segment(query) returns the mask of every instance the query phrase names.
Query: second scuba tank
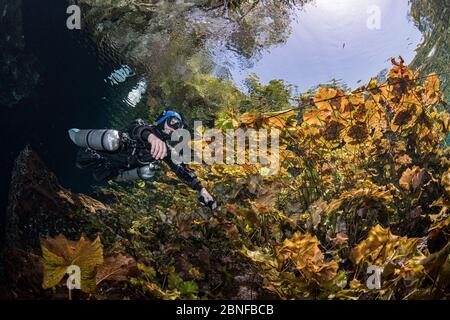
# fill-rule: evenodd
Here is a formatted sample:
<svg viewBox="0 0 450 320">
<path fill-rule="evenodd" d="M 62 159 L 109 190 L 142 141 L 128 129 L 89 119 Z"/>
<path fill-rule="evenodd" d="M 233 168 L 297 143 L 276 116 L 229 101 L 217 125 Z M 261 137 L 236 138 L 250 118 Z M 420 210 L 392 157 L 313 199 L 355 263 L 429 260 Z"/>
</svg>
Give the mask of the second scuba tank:
<svg viewBox="0 0 450 320">
<path fill-rule="evenodd" d="M 149 163 L 151 164 L 147 165 L 126 171 L 123 172 L 117 176 L 114 180 L 118 182 L 122 182 L 126 181 L 142 179 L 140 180 L 148 180 L 154 178 L 160 170 L 162 168 L 156 163 Z"/>
<path fill-rule="evenodd" d="M 120 148 L 121 144 L 121 135 L 119 131 L 110 129 L 69 129 L 69 135 L 71 139 L 77 146 L 82 147 L 89 148 L 100 151 L 108 151 L 112 152 L 116 151 Z"/>
</svg>

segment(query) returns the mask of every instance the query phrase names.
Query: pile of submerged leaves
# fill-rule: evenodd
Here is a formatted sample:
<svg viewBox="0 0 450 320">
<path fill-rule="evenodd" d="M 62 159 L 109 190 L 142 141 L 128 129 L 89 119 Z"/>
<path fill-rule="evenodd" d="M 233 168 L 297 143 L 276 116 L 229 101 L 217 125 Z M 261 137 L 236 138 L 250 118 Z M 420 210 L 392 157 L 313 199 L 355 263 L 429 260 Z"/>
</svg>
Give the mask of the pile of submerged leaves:
<svg viewBox="0 0 450 320">
<path fill-rule="evenodd" d="M 276 174 L 267 174 L 267 168 L 260 164 L 212 164 L 193 167 L 221 204 L 215 211 L 199 206 L 196 193 L 176 180 L 171 174 L 152 184 L 116 185 L 100 190 L 99 194 L 108 201 L 116 214 L 92 218 L 92 229 L 86 233 L 100 232 L 104 250 L 96 253 L 110 257 L 104 260 L 96 260 L 100 270 L 105 269 L 105 261 L 124 260 L 126 264 L 115 263 L 119 280 L 103 276 L 96 289 L 86 286 L 99 298 L 107 298 L 114 292 L 134 298 L 179 299 L 256 298 L 307 299 L 444 299 L 450 296 L 450 247 L 449 242 L 450 172 L 449 149 L 445 143 L 450 119 L 440 88 L 439 78 L 434 74 L 420 79 L 402 61 L 394 63 L 385 83 L 379 83 L 374 79 L 367 85 L 350 92 L 335 88 L 320 88 L 313 96 L 300 98 L 297 108 L 280 112 L 239 114 L 235 109 L 224 112 L 216 123 L 217 128 L 224 131 L 231 128 L 280 130 L 280 153 L 268 157 L 278 157 L 280 167 Z M 374 282 L 373 270 L 381 276 Z M 53 271 L 47 270 L 47 278 Z"/>
</svg>

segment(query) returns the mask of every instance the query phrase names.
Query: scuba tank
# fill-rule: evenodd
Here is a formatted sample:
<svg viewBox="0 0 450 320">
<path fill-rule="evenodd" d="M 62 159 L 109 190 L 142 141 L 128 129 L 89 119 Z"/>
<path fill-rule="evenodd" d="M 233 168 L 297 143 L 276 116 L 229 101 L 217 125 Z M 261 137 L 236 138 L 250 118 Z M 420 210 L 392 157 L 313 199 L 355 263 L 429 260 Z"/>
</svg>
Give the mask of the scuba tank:
<svg viewBox="0 0 450 320">
<path fill-rule="evenodd" d="M 69 136 L 72 141 L 78 146 L 92 149 L 100 151 L 108 151 L 113 152 L 118 150 L 122 144 L 121 139 L 121 134 L 119 131 L 110 129 L 84 129 L 82 130 L 74 128 L 69 130 Z"/>
<path fill-rule="evenodd" d="M 152 179 L 158 174 L 161 169 L 159 161 L 154 161 L 147 145 L 139 140 L 131 139 L 128 133 L 121 133 L 120 131 L 112 129 L 79 129 L 73 128 L 68 131 L 70 138 L 80 149 L 77 157 L 76 166 L 82 169 L 90 169 L 94 171 L 94 176 L 97 180 L 102 181 L 111 179 L 118 182 L 124 182 L 134 180 L 148 180 Z"/>
<path fill-rule="evenodd" d="M 144 166 L 125 171 L 121 172 L 114 180 L 118 182 L 122 182 L 141 179 L 142 180 L 148 180 L 153 178 L 158 174 L 161 169 L 160 165 L 158 163 L 154 162 Z"/>
</svg>

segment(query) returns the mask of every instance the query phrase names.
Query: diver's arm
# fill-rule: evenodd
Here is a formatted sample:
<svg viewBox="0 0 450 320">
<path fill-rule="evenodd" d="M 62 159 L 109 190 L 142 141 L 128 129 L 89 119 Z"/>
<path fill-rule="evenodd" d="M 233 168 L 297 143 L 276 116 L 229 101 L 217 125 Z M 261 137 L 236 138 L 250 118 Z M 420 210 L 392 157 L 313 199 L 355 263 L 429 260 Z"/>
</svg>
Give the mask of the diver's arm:
<svg viewBox="0 0 450 320">
<path fill-rule="evenodd" d="M 144 143 L 149 143 L 151 147 L 151 153 L 152 157 L 156 160 L 164 159 L 167 155 L 167 148 L 166 144 L 163 140 L 158 137 L 155 128 L 148 123 L 141 119 L 136 119 L 133 123 L 130 129 L 130 133 L 133 138 L 139 140 Z"/>
<path fill-rule="evenodd" d="M 150 134 L 154 134 L 155 128 L 148 123 L 149 122 L 142 120 L 144 119 L 135 119 L 131 124 L 128 131 L 132 139 L 139 140 L 144 143 L 147 142 L 148 138 Z"/>
<path fill-rule="evenodd" d="M 152 133 L 150 133 L 147 138 L 147 142 L 150 144 L 151 148 L 151 153 L 154 159 L 157 160 L 161 160 L 167 157 L 167 147 L 165 142 L 164 142 L 155 135 Z"/>
<path fill-rule="evenodd" d="M 204 205 L 209 207 L 213 209 L 217 208 L 217 203 L 211 195 L 206 188 L 203 187 L 200 181 L 197 177 L 194 171 L 188 168 L 186 164 L 182 163 L 176 163 L 172 160 L 171 155 L 169 149 L 169 155 L 163 160 L 168 164 L 172 171 L 176 174 L 179 179 L 183 181 L 193 189 L 200 193 L 199 201 Z"/>
<path fill-rule="evenodd" d="M 168 156 L 163 160 L 167 163 L 171 170 L 175 173 L 177 177 L 188 185 L 193 189 L 200 192 L 203 188 L 204 189 L 200 181 L 197 177 L 194 171 L 188 168 L 186 164 L 182 163 L 175 163 L 172 159 L 170 154 L 169 152 L 169 156 Z"/>
</svg>

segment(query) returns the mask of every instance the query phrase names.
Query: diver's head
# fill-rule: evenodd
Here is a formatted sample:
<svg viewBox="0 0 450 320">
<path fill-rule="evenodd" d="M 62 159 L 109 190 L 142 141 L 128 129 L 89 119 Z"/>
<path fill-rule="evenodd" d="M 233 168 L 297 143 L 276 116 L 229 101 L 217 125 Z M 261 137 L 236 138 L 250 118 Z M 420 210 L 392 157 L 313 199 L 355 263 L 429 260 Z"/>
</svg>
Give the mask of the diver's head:
<svg viewBox="0 0 450 320">
<path fill-rule="evenodd" d="M 171 135 L 175 130 L 184 128 L 184 124 L 182 116 L 178 113 L 174 111 L 170 110 L 166 110 L 157 118 L 156 123 L 157 128 L 165 135 L 168 137 L 172 136 Z"/>
</svg>

